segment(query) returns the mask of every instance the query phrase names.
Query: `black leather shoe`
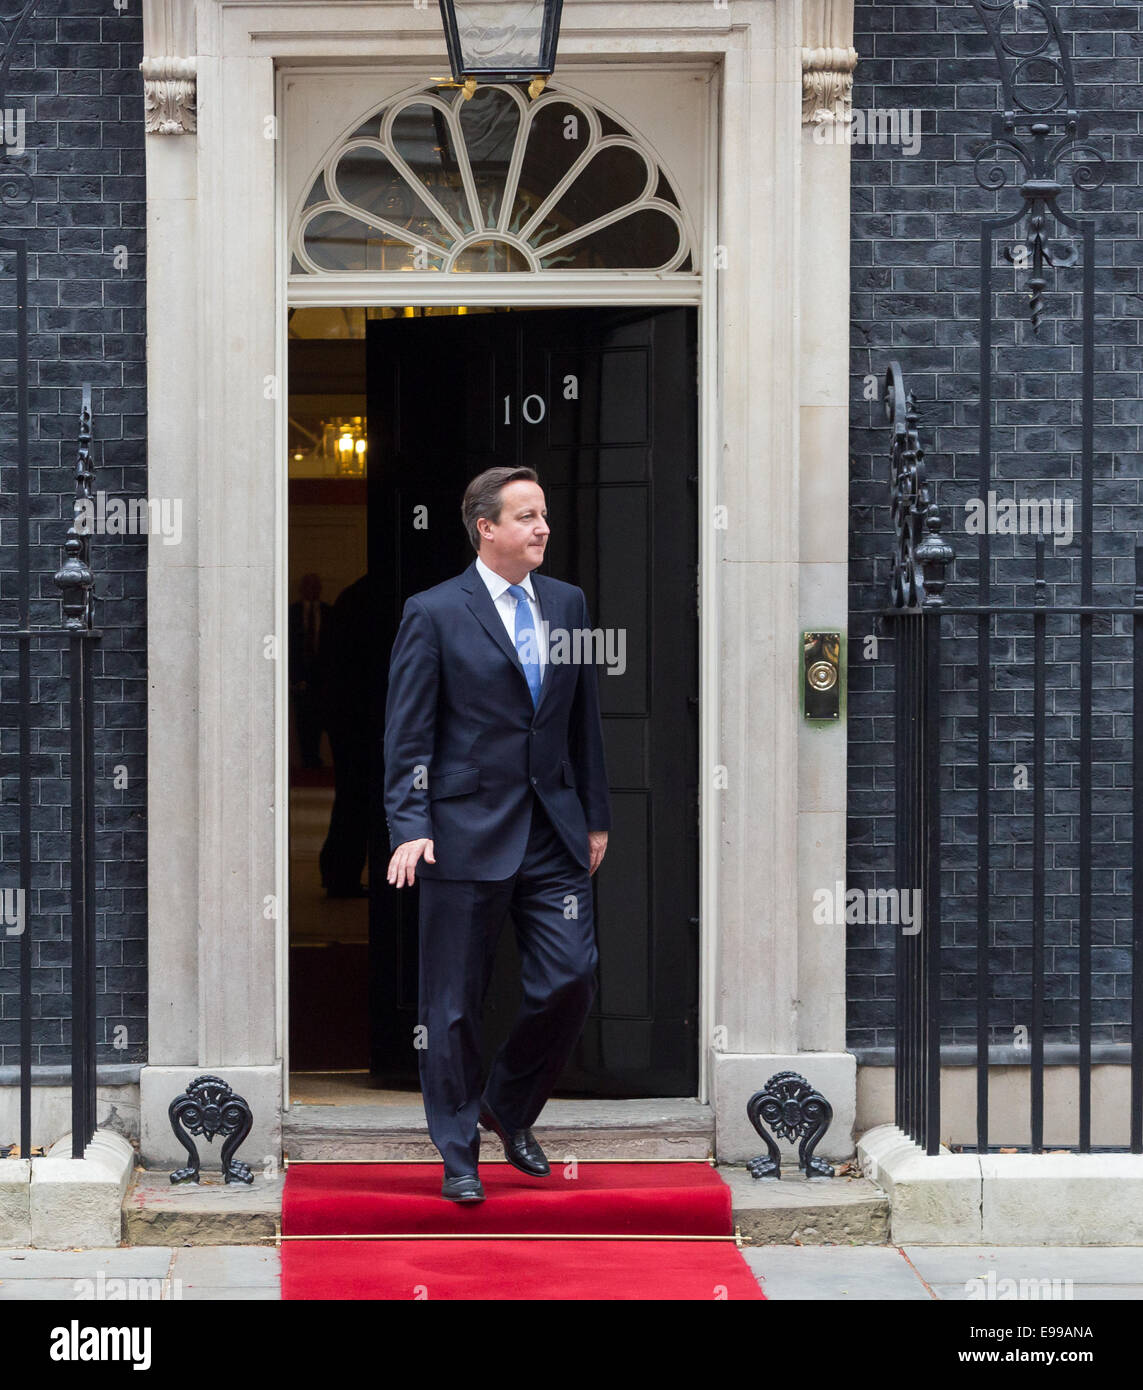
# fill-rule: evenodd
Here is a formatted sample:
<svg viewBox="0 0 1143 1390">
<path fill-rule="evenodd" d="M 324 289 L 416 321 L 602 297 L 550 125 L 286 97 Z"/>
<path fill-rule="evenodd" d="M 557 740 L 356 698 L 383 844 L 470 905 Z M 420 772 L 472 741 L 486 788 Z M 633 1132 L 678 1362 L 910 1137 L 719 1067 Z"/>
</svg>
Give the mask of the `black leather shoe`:
<svg viewBox="0 0 1143 1390">
<path fill-rule="evenodd" d="M 442 1183 L 442 1197 L 455 1202 L 479 1202 L 485 1199 L 484 1189 L 477 1173 L 471 1173 L 451 1177 L 446 1175 Z"/>
<path fill-rule="evenodd" d="M 486 1105 L 482 1105 L 479 1122 L 483 1127 L 496 1133 L 502 1142 L 506 1159 L 521 1172 L 531 1176 L 546 1176 L 550 1174 L 550 1166 L 541 1147 L 529 1128 L 525 1128 L 510 1134 Z"/>
</svg>

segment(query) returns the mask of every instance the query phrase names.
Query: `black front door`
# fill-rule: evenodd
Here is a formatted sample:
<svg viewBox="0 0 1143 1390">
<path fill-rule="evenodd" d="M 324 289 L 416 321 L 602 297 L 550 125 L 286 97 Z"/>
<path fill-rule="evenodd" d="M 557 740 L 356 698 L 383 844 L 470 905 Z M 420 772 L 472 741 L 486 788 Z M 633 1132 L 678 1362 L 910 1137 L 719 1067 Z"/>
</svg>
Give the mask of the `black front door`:
<svg viewBox="0 0 1143 1390">
<path fill-rule="evenodd" d="M 546 493 L 551 532 L 543 571 L 584 588 L 594 626 L 610 634 L 609 664 L 598 667 L 613 815 L 607 858 L 595 877 L 600 989 L 577 1050 L 561 1078 L 559 1092 L 617 1096 L 692 1096 L 697 1089 L 698 907 L 697 383 L 695 310 L 633 309 L 536 311 L 369 321 L 367 338 L 372 689 L 371 927 L 372 1071 L 380 1082 L 416 1080 L 417 890 L 391 890 L 384 878 L 389 855 L 383 805 L 382 741 L 388 657 L 406 597 L 463 571 L 474 557 L 459 516 L 467 481 L 490 466 L 522 464 L 534 468 Z M 486 1063 L 507 1032 L 518 1001 L 518 966 L 511 924 L 507 924 L 485 1009 L 484 1040 Z"/>
</svg>

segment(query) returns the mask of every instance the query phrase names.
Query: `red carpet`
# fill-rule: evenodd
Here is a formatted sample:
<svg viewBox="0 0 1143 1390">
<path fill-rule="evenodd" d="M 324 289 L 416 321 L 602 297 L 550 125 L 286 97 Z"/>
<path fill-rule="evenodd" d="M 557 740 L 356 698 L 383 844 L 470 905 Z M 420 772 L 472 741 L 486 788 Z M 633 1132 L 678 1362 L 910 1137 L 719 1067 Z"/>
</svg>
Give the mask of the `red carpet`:
<svg viewBox="0 0 1143 1390">
<path fill-rule="evenodd" d="M 558 1165 L 548 1179 L 527 1178 L 506 1162 L 481 1165 L 486 1201 L 466 1207 L 444 1201 L 439 1194 L 442 1170 L 437 1164 L 290 1165 L 284 1190 L 282 1228 L 284 1234 L 437 1234 L 458 1233 L 507 1234 L 722 1235 L 733 1233 L 730 1190 L 711 1166 L 701 1163 L 579 1164 L 574 1178 L 566 1178 Z"/>
<path fill-rule="evenodd" d="M 431 1300 L 760 1300 L 764 1297 L 743 1258 L 730 1242 L 630 1241 L 421 1240 L 417 1241 L 284 1242 L 282 1248 L 282 1299 Z"/>
<path fill-rule="evenodd" d="M 764 1299 L 753 1275 L 732 1241 L 677 1239 L 733 1234 L 730 1192 L 713 1168 L 703 1163 L 580 1163 L 573 1177 L 558 1165 L 548 1179 L 529 1179 L 505 1163 L 481 1165 L 486 1201 L 469 1207 L 446 1202 L 440 1197 L 440 1164 L 295 1164 L 288 1167 L 283 1199 L 282 1236 L 360 1235 L 465 1236 L 469 1239 L 282 1240 L 282 1299 L 448 1299 L 671 1300 Z M 656 1236 L 656 1240 L 504 1239 L 498 1236 Z"/>
</svg>

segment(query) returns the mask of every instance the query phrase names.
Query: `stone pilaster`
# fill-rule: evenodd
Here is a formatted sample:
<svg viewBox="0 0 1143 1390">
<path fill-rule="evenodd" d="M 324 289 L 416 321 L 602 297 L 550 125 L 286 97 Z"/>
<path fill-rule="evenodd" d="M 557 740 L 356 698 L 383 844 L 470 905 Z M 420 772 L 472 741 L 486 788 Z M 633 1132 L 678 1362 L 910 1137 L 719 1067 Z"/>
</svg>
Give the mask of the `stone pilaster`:
<svg viewBox="0 0 1143 1390">
<path fill-rule="evenodd" d="M 797 164 L 772 163 L 779 201 L 789 210 L 789 259 L 779 260 L 780 234 L 754 273 L 774 287 L 763 318 L 797 325 L 774 379 L 790 386 L 785 438 L 746 450 L 745 457 L 771 460 L 769 468 L 745 471 L 764 479 L 772 494 L 754 516 L 745 498 L 753 549 L 737 581 L 724 577 L 724 628 L 740 613 L 755 615 L 755 626 L 734 629 L 757 669 L 747 671 L 749 697 L 725 689 L 723 718 L 733 717 L 767 791 L 754 790 L 736 808 L 735 853 L 751 861 L 749 871 L 724 866 L 720 939 L 727 1046 L 714 1054 L 713 1083 L 717 1155 L 724 1161 L 740 1161 L 761 1152 L 761 1142 L 746 1120 L 745 1099 L 778 1071 L 795 1070 L 830 1100 L 835 1116 L 818 1154 L 835 1161 L 852 1155 L 856 1104 L 856 1059 L 845 1051 L 845 925 L 814 921 L 814 893 L 845 878 L 846 792 L 846 720 L 830 725 L 805 724 L 800 707 L 799 659 L 801 630 L 846 631 L 847 614 L 849 142 L 814 140 L 820 126 L 848 121 L 851 74 L 857 59 L 852 47 L 853 0 L 803 0 L 801 33 L 802 141 Z M 756 344 L 742 354 L 755 382 L 766 368 L 765 350 Z M 783 458 L 798 460 L 792 496 L 782 494 Z M 779 287 L 787 275 L 797 290 L 785 307 Z M 792 837 L 774 822 L 789 814 L 797 830 Z M 767 408 L 782 419 L 777 389 Z M 755 214 L 756 241 L 766 244 Z M 734 314 L 723 328 L 727 347 Z M 728 85 L 728 109 L 739 109 Z M 734 373 L 727 367 L 727 400 Z M 797 123 L 796 101 L 788 118 Z"/>
</svg>

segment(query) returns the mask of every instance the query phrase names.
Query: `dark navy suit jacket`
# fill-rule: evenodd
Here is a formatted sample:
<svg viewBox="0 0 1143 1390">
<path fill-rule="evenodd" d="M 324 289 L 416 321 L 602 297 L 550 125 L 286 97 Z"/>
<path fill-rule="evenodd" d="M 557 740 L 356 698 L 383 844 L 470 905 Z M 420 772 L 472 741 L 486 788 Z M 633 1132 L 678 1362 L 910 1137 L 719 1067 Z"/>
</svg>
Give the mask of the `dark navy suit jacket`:
<svg viewBox="0 0 1143 1390">
<path fill-rule="evenodd" d="M 520 660 L 490 593 L 473 564 L 459 576 L 408 599 L 391 656 L 385 732 L 385 805 L 391 848 L 422 837 L 434 840 L 435 865 L 420 859 L 415 872 L 425 878 L 496 880 L 509 878 L 520 869 L 529 835 L 533 793 L 540 799 L 563 843 L 581 866 L 589 866 L 588 830 L 610 829 L 610 811 L 598 693 L 598 674 L 593 664 L 548 661 L 535 708 Z M 580 588 L 534 572 L 530 577 L 547 629 L 591 629 L 585 596 Z"/>
</svg>

